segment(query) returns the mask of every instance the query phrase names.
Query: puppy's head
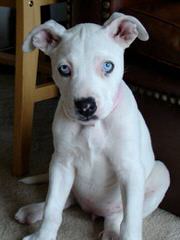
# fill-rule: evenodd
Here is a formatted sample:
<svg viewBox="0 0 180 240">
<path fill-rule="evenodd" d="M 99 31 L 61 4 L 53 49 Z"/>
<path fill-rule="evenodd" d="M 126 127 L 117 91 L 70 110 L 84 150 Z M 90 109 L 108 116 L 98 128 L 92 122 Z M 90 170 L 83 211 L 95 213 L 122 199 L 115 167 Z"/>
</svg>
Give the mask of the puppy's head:
<svg viewBox="0 0 180 240">
<path fill-rule="evenodd" d="M 148 40 L 148 35 L 145 29 L 139 21 L 133 17 L 118 13 L 114 13 L 102 26 L 94 24 L 80 24 L 68 30 L 56 22 L 51 20 L 35 28 L 26 38 L 22 49 L 26 52 L 32 51 L 36 47 L 51 57 L 53 78 L 61 93 L 62 106 L 66 116 L 83 124 L 91 124 L 99 119 L 103 119 L 107 117 L 113 109 L 120 90 L 121 81 L 123 76 L 124 66 L 123 60 L 124 50 L 134 41 L 136 37 L 144 41 Z"/>
</svg>

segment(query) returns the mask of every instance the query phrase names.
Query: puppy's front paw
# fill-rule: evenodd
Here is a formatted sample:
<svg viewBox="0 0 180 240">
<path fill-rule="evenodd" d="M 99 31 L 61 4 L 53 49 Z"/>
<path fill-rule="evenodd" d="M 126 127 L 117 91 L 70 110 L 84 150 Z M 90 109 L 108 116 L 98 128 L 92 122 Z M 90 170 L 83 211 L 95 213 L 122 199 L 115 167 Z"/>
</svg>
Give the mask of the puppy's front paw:
<svg viewBox="0 0 180 240">
<path fill-rule="evenodd" d="M 102 238 L 102 240 L 119 240 L 119 234 L 115 233 L 117 232 L 109 231 L 104 231 Z"/>
<path fill-rule="evenodd" d="M 36 237 L 38 236 L 34 236 L 36 235 L 34 234 L 27 236 L 22 239 L 23 240 L 38 240 L 40 239 Z"/>
<path fill-rule="evenodd" d="M 121 223 L 120 234 L 120 239 L 123 240 L 142 240 L 142 235 L 141 231 L 136 231 L 138 230 L 131 227 L 127 228 L 127 224 L 126 226 L 125 222 L 123 222 Z"/>
<path fill-rule="evenodd" d="M 30 235 L 23 238 L 22 240 L 56 240 L 56 237 L 55 236 L 51 236 L 47 234 L 46 235 L 40 234 L 38 233 L 40 232 L 36 232 L 36 233 Z"/>
</svg>

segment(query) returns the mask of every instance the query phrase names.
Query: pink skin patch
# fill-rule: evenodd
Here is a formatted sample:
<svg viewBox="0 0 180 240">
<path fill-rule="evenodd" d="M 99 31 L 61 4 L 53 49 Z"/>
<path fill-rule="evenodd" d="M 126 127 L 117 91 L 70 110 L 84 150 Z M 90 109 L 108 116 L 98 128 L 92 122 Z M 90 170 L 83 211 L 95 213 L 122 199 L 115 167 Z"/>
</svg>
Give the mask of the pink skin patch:
<svg viewBox="0 0 180 240">
<path fill-rule="evenodd" d="M 96 57 L 95 60 L 95 66 L 96 72 L 101 78 L 105 78 L 105 77 L 104 73 L 102 69 L 102 65 L 105 60 L 105 59 L 100 58 L 102 57 Z"/>
<path fill-rule="evenodd" d="M 98 217 L 105 217 L 110 215 L 114 213 L 122 211 L 122 207 L 121 205 L 117 205 L 112 203 L 111 202 L 106 204 L 103 206 L 99 206 L 95 203 L 93 199 L 84 198 L 80 205 L 85 212 L 90 213 L 92 214 L 92 218 L 93 220 L 97 218 Z"/>
<path fill-rule="evenodd" d="M 33 38 L 33 42 L 34 46 L 41 49 L 46 49 L 50 44 L 53 47 L 57 46 L 58 42 L 59 44 L 60 38 L 56 36 L 52 33 L 47 31 L 48 30 L 42 30 L 36 34 Z"/>
<path fill-rule="evenodd" d="M 119 37 L 125 40 L 126 41 L 128 41 L 134 38 L 134 36 L 137 36 L 138 34 L 136 27 L 136 24 L 133 23 L 129 21 L 122 21 L 122 23 L 121 23 L 117 33 L 116 36 L 119 35 Z"/>
<path fill-rule="evenodd" d="M 137 27 L 136 24 L 127 19 L 116 19 L 118 20 L 114 20 L 111 25 L 113 25 L 110 27 L 109 34 L 110 38 L 113 38 L 117 43 L 121 43 L 123 47 L 125 47 L 126 48 L 138 35 Z"/>
<path fill-rule="evenodd" d="M 108 61 L 109 57 L 101 57 L 97 56 L 94 58 L 95 70 L 97 75 L 99 75 L 102 79 L 106 79 L 107 77 L 104 72 L 102 66 L 105 61 Z M 113 99 L 113 105 L 111 110 L 110 113 L 114 111 L 115 109 L 119 104 L 122 98 L 121 87 L 122 86 L 119 86 L 117 91 Z M 68 109 L 67 107 L 63 105 L 64 115 L 65 113 L 66 117 L 71 119 L 71 115 L 68 111 Z M 91 121 L 83 123 L 84 124 L 82 125 L 95 126 L 95 122 L 93 119 L 91 123 Z M 96 110 L 96 115 L 98 116 L 100 115 L 101 117 L 101 111 L 103 110 L 98 107 L 97 112 Z M 73 70 L 72 65 L 70 62 L 69 62 L 65 63 L 68 64 Z M 99 106 L 99 104 L 96 105 Z"/>
<path fill-rule="evenodd" d="M 96 72 L 101 78 L 105 78 L 106 77 L 102 69 L 102 63 L 105 62 L 105 59 L 99 58 L 101 57 L 96 57 L 95 62 L 95 66 Z M 113 106 L 112 110 L 113 112 L 118 105 L 121 99 L 121 94 L 120 85 L 115 96 L 113 100 Z"/>
</svg>

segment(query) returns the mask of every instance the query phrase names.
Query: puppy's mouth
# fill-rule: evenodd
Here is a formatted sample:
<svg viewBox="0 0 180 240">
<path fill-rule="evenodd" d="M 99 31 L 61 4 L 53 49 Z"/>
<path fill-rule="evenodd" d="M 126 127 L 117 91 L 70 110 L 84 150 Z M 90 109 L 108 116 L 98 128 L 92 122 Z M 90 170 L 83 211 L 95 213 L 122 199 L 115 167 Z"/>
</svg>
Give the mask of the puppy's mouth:
<svg viewBox="0 0 180 240">
<path fill-rule="evenodd" d="M 90 123 L 90 125 L 95 122 L 95 121 L 99 119 L 98 116 L 95 115 L 91 116 L 84 116 L 80 114 L 76 113 L 74 114 L 76 115 L 71 115 L 69 111 L 67 111 L 67 110 L 63 105 L 64 114 L 65 112 L 66 117 L 72 120 L 73 121 L 77 121 L 84 125 L 89 125 Z"/>
<path fill-rule="evenodd" d="M 87 116 L 79 115 L 78 118 L 79 121 L 86 122 L 92 121 L 95 120 L 93 121 L 98 120 L 98 117 L 95 115 L 91 116 Z"/>
</svg>

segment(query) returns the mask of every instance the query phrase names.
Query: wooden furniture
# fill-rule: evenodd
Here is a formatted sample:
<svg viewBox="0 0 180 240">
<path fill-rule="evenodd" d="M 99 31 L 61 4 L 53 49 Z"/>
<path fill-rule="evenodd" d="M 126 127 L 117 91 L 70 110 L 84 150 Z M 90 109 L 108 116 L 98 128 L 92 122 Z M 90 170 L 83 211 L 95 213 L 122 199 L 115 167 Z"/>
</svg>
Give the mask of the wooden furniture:
<svg viewBox="0 0 180 240">
<path fill-rule="evenodd" d="M 0 7 L 9 7 L 16 8 L 16 55 L 12 56 L 8 54 L 1 53 L 0 56 L 1 62 L 12 64 L 15 59 L 15 94 L 14 127 L 14 141 L 13 145 L 14 151 L 12 170 L 13 174 L 17 176 L 22 176 L 27 172 L 28 168 L 28 161 L 31 145 L 32 126 L 34 103 L 57 96 L 58 91 L 54 84 L 50 83 L 42 84 L 37 86 L 36 83 L 37 72 L 38 62 L 38 50 L 36 50 L 31 53 L 22 53 L 22 44 L 25 37 L 30 30 L 41 23 L 41 7 L 47 5 L 54 4 L 61 1 L 55 0 L 36 0 L 32 1 L 28 0 L 0 0 Z M 67 1 L 68 10 L 70 13 L 70 1 Z M 70 21 L 70 16 L 68 20 Z"/>
<path fill-rule="evenodd" d="M 180 128 L 179 124 L 180 120 L 180 84 L 179 80 L 180 68 L 180 54 L 179 56 L 180 47 L 179 43 L 180 39 L 180 17 L 179 13 L 180 9 L 180 2 L 175 0 L 170 1 L 156 0 L 146 1 L 148 0 L 139 0 L 138 5 L 135 0 L 131 0 L 124 10 L 128 14 L 136 16 L 146 27 L 149 33 L 150 37 L 149 41 L 145 43 L 138 41 L 134 44 L 128 54 L 131 59 L 131 66 L 126 77 L 127 82 L 135 86 L 135 94 L 137 97 L 140 109 L 144 115 L 150 129 L 154 150 L 155 150 L 156 158 L 162 160 L 167 166 L 170 172 L 171 180 L 171 185 L 161 205 L 161 207 L 166 209 L 180 216 L 180 193 L 179 189 L 180 175 L 180 166 L 179 161 L 180 157 L 180 153 L 179 149 L 180 145 Z M 137 60 L 137 56 L 139 56 L 139 60 Z"/>
</svg>

